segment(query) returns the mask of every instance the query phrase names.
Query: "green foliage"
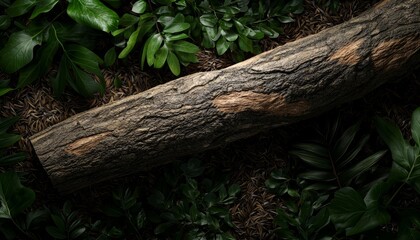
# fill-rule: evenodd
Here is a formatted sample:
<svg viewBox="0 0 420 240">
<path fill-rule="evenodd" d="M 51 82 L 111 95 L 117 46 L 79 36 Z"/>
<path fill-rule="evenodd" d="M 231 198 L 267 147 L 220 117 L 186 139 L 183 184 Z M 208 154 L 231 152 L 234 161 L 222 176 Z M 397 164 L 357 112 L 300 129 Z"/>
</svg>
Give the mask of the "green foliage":
<svg viewBox="0 0 420 240">
<path fill-rule="evenodd" d="M 131 11 L 127 11 L 127 2 L 115 0 L 72 0 L 62 4 L 57 0 L 29 1 L 17 0 L 13 1 L 1 1 L 5 10 L 0 17 L 0 56 L 7 56 L 0 59 L 0 71 L 7 73 L 18 73 L 18 83 L 14 85 L 20 88 L 45 75 L 56 61 L 59 63 L 56 77 L 50 80 L 56 95 L 61 95 L 67 86 L 87 98 L 95 93 L 102 93 L 104 89 L 103 77 L 98 67 L 103 64 L 108 67 L 114 64 L 117 56 L 120 60 L 126 58 L 136 49 L 141 49 L 140 64 L 143 68 L 147 66 L 159 69 L 166 65 L 174 75 L 181 75 L 181 67 L 198 61 L 196 54 L 200 49 L 198 45 L 207 48 L 215 48 L 218 54 L 222 55 L 230 50 L 238 61 L 244 59 L 246 53 L 256 54 L 260 52 L 258 41 L 266 37 L 275 38 L 282 32 L 281 24 L 294 21 L 290 16 L 303 12 L 302 0 L 276 1 L 267 3 L 262 0 L 254 2 L 248 0 L 234 1 L 209 0 L 203 1 L 187 1 L 183 0 L 165 1 L 150 1 L 140 0 L 131 2 Z M 104 56 L 104 62 L 95 52 L 99 41 L 110 49 Z M 14 89 L 9 86 L 10 80 L 3 79 L 0 83 L 0 96 Z"/>
<path fill-rule="evenodd" d="M 393 162 L 389 177 L 391 182 L 401 182 L 410 185 L 415 188 L 418 193 L 420 193 L 420 108 L 417 108 L 414 112 L 412 118 L 411 130 L 414 143 L 412 146 L 408 141 L 404 139 L 400 130 L 392 123 L 386 119 L 376 118 L 375 121 L 379 134 L 390 149 L 392 154 Z"/>
<path fill-rule="evenodd" d="M 288 200 L 285 204 L 285 208 L 278 209 L 276 218 L 273 220 L 276 227 L 275 231 L 276 235 L 283 239 L 302 239 L 306 240 L 311 239 L 328 239 L 328 236 L 324 228 L 329 224 L 330 220 L 325 204 L 328 198 L 328 195 L 321 196 L 312 191 L 302 191 L 299 201 L 296 204 L 296 199 Z"/>
<path fill-rule="evenodd" d="M 8 129 L 19 119 L 16 117 L 12 117 L 8 118 L 0 119 L 0 166 L 8 166 L 16 163 L 25 159 L 27 154 L 23 153 L 19 153 L 7 154 L 7 148 L 11 146 L 21 139 L 19 135 L 6 132 L 8 131 Z"/>
<path fill-rule="evenodd" d="M 304 178 L 311 175 L 310 171 L 303 175 L 299 171 L 299 167 L 293 167 L 286 171 L 274 171 L 266 182 L 266 186 L 280 195 L 288 194 L 293 200 L 285 202 L 286 209 L 278 209 L 278 215 L 275 220 L 277 236 L 283 239 L 327 239 L 333 239 L 325 233 L 332 233 L 331 224 L 335 227 L 337 233 L 333 236 L 338 237 L 343 233 L 347 236 L 353 236 L 360 235 L 360 238 L 367 238 L 382 235 L 379 227 L 389 223 L 393 219 L 399 222 L 397 234 L 388 233 L 382 238 L 391 239 L 417 239 L 420 235 L 419 209 L 392 204 L 404 186 L 412 187 L 419 193 L 419 181 L 418 170 L 420 158 L 419 148 L 420 122 L 420 107 L 413 112 L 411 129 L 414 145 L 404 139 L 399 129 L 389 121 L 381 118 L 374 118 L 380 136 L 389 147 L 392 153 L 393 163 L 388 175 L 384 178 L 380 175 L 374 176 L 374 179 L 360 177 L 359 172 L 366 172 L 379 160 L 375 159 L 383 156 L 383 150 L 359 162 L 353 161 L 354 157 L 347 157 L 357 155 L 367 140 L 362 140 L 354 145 L 350 144 L 355 140 L 358 124 L 347 129 L 338 138 L 334 138 L 340 128 L 337 121 L 329 127 L 321 141 L 333 143 L 328 145 L 310 144 L 297 144 L 298 148 L 291 151 L 291 154 L 296 155 L 307 164 L 306 168 L 313 168 L 317 178 Z M 328 155 L 332 164 L 342 162 L 335 159 L 346 159 L 348 172 L 350 170 L 352 174 L 338 174 L 334 176 L 318 172 L 330 169 L 326 159 Z M 352 176 L 351 180 L 343 181 L 342 176 Z M 333 178 L 337 182 L 338 188 L 331 183 Z M 354 175 L 361 178 L 354 182 Z M 339 165 L 335 165 L 334 169 L 340 169 Z M 300 200 L 295 203 L 298 196 Z"/>
<path fill-rule="evenodd" d="M 52 225 L 47 225 L 45 228 L 48 234 L 55 239 L 66 239 L 70 240 L 77 239 L 84 239 L 83 236 L 87 229 L 83 226 L 82 221 L 78 215 L 78 211 L 73 211 L 70 202 L 66 202 L 63 207 L 61 211 L 54 211 L 49 214 L 52 221 Z"/>
<path fill-rule="evenodd" d="M 200 178 L 204 170 L 200 163 L 196 160 L 190 160 L 189 162 L 181 165 L 180 170 L 165 173 L 165 178 L 166 182 L 156 188 L 156 189 L 148 198 L 148 203 L 153 207 L 147 215 L 153 223 L 158 224 L 153 231 L 159 236 L 167 236 L 176 239 L 234 239 L 226 230 L 232 225 L 227 205 L 232 204 L 240 190 L 239 186 L 235 184 L 228 186 L 226 180 L 218 181 L 214 181 L 208 178 Z"/>
<path fill-rule="evenodd" d="M 355 124 L 340 133 L 340 117 L 333 122 L 328 122 L 323 130 L 318 130 L 319 137 L 311 142 L 296 144 L 290 154 L 296 156 L 306 164 L 307 171 L 299 173 L 298 177 L 308 182 L 304 189 L 331 191 L 346 186 L 350 185 L 363 177 L 362 175 L 372 170 L 378 162 L 384 155 L 387 151 L 380 151 L 362 159 L 359 156 L 370 136 L 368 135 L 357 136 L 360 129 L 360 124 Z"/>
</svg>

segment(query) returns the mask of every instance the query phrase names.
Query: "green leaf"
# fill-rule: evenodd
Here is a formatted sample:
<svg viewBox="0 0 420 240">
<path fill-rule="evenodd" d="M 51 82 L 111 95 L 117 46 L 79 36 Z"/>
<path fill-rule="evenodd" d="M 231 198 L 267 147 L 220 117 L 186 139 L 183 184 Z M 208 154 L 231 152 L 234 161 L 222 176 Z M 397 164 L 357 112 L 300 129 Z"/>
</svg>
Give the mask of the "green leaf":
<svg viewBox="0 0 420 240">
<path fill-rule="evenodd" d="M 105 32 L 110 32 L 114 31 L 118 28 L 119 20 L 119 16 L 114 11 L 110 9 L 98 0 L 70 0 L 67 9 L 67 14 L 78 23 L 84 24 L 93 28 L 101 30 Z"/>
<path fill-rule="evenodd" d="M 24 31 L 19 31 L 21 32 L 16 32 L 12 34 L 2 50 L 0 50 L 0 56 L 8 56 L 0 58 L 0 69 L 7 73 L 11 73 L 15 72 L 33 60 L 33 49 L 35 46 L 41 44 L 39 40 L 34 38 Z"/>
<path fill-rule="evenodd" d="M 278 19 L 280 22 L 286 24 L 286 23 L 290 23 L 294 22 L 294 19 L 288 16 L 279 16 Z"/>
<path fill-rule="evenodd" d="M 16 117 L 1 118 L 0 121 L 0 134 L 4 133 L 14 124 L 18 121 L 19 117 L 15 116 Z"/>
<path fill-rule="evenodd" d="M 310 180 L 323 181 L 328 181 L 336 179 L 332 172 L 311 170 L 311 171 L 301 173 L 300 175 L 299 173 L 299 177 Z"/>
<path fill-rule="evenodd" d="M 109 67 L 110 66 L 114 64 L 116 60 L 117 57 L 115 47 L 113 47 L 107 51 L 104 57 L 104 62 L 105 66 Z"/>
<path fill-rule="evenodd" d="M 420 107 L 419 107 L 413 112 L 411 122 L 411 128 L 412 136 L 414 140 L 417 144 L 420 148 Z"/>
<path fill-rule="evenodd" d="M 197 58 L 196 54 L 190 53 L 178 52 L 176 53 L 181 63 L 185 66 L 186 66 L 190 63 L 196 63 L 198 62 L 198 58 Z"/>
<path fill-rule="evenodd" d="M 104 0 L 104 2 L 108 3 L 111 7 L 116 8 L 114 9 L 120 8 L 121 4 L 121 0 Z"/>
<path fill-rule="evenodd" d="M 166 41 L 175 41 L 185 39 L 189 37 L 187 34 L 183 33 L 175 35 L 168 34 L 166 35 L 165 36 Z"/>
<path fill-rule="evenodd" d="M 21 137 L 20 135 L 4 133 L 2 134 L 0 134 L 0 148 L 5 148 L 10 146 L 17 142 L 21 139 Z"/>
<path fill-rule="evenodd" d="M 175 23 L 175 22 L 163 30 L 164 33 L 178 33 L 183 31 L 191 27 L 189 23 Z"/>
<path fill-rule="evenodd" d="M 118 58 L 122 59 L 127 57 L 127 56 L 132 50 L 137 42 L 137 40 L 140 30 L 140 28 L 137 28 L 137 30 L 133 32 L 130 36 L 128 40 L 127 45 L 120 53 L 118 57 Z"/>
<path fill-rule="evenodd" d="M 4 95 L 13 90 L 15 89 L 11 88 L 7 88 L 9 87 L 5 88 L 0 88 L 0 97 Z"/>
<path fill-rule="evenodd" d="M 6 30 L 11 24 L 11 18 L 7 15 L 0 15 L 0 30 Z"/>
<path fill-rule="evenodd" d="M 2 157 L 0 157 L 0 166 L 9 166 L 22 161 L 26 159 L 25 158 L 28 156 L 24 153 L 14 153 L 16 154 L 9 155 Z"/>
<path fill-rule="evenodd" d="M 180 65 L 179 61 L 177 57 L 174 53 L 170 51 L 169 53 L 168 51 L 168 55 L 167 59 L 168 65 L 172 73 L 176 76 L 178 76 L 180 73 Z"/>
<path fill-rule="evenodd" d="M 39 14 L 43 13 L 47 13 L 48 12 L 52 9 L 53 9 L 55 5 L 60 1 L 58 0 L 42 0 L 37 2 L 36 6 L 30 17 L 30 19 L 32 19 L 36 18 Z"/>
<path fill-rule="evenodd" d="M 87 48 L 83 46 L 76 44 L 72 44 L 67 46 L 67 53 L 72 62 L 76 64 L 86 71 L 90 73 L 92 73 L 103 79 L 103 76 L 101 70 L 100 72 L 99 64 L 103 63 L 102 59 L 93 52 Z"/>
<path fill-rule="evenodd" d="M 222 55 L 229 49 L 230 43 L 226 41 L 227 40 L 223 37 L 220 37 L 218 41 L 217 39 L 216 46 L 216 48 L 218 55 Z"/>
<path fill-rule="evenodd" d="M 6 9 L 6 13 L 11 17 L 15 17 L 20 16 L 30 11 L 30 9 L 38 2 L 35 0 L 16 0 L 10 7 Z"/>
<path fill-rule="evenodd" d="M 35 195 L 34 191 L 26 187 L 22 186 L 16 173 L 12 172 L 0 173 L 0 201 L 1 205 L 0 210 L 0 218 L 7 218 L 11 219 L 17 214 L 22 212 L 27 208 L 32 205 L 35 199 Z"/>
<path fill-rule="evenodd" d="M 164 64 L 166 61 L 168 54 L 168 48 L 165 44 L 157 51 L 156 56 L 154 63 L 154 67 L 157 68 L 161 68 Z"/>
<path fill-rule="evenodd" d="M 388 223 L 390 219 L 390 215 L 386 211 L 382 209 L 379 203 L 379 200 L 384 192 L 385 188 L 383 183 L 379 183 L 370 190 L 364 200 L 361 197 L 359 193 L 352 188 L 348 187 L 343 188 L 336 192 L 334 197 L 329 206 L 330 217 L 338 230 L 345 229 L 347 236 L 358 234 L 372 229 L 381 225 Z"/>
<path fill-rule="evenodd" d="M 26 86 L 32 82 L 40 77 L 40 71 L 39 67 L 36 62 L 30 63 L 32 64 L 27 65 L 19 71 L 19 76 L 17 88 L 20 88 Z"/>
<path fill-rule="evenodd" d="M 333 148 L 332 152 L 333 156 L 335 162 L 340 162 L 341 158 L 346 154 L 356 135 L 361 125 L 357 123 L 348 128 L 341 136 L 337 141 Z"/>
<path fill-rule="evenodd" d="M 359 176 L 370 169 L 384 156 L 387 151 L 385 149 L 384 151 L 380 151 L 370 156 L 359 162 L 355 165 L 353 166 L 341 174 L 340 179 L 348 184 L 350 184 L 351 180 Z"/>
<path fill-rule="evenodd" d="M 143 0 L 139 0 L 141 1 L 137 1 L 133 4 L 132 11 L 133 12 L 139 14 L 140 14 L 144 13 L 147 7 L 147 3 Z"/>
<path fill-rule="evenodd" d="M 186 41 L 182 40 L 181 40 L 174 43 L 174 47 L 173 47 L 175 51 L 183 52 L 188 53 L 196 53 L 200 50 L 199 49 L 196 45 Z"/>
<path fill-rule="evenodd" d="M 159 32 L 150 37 L 150 39 L 151 39 L 148 45 L 147 52 L 147 62 L 149 66 L 152 66 L 155 60 L 155 55 L 158 50 L 161 46 L 163 39 Z"/>
<path fill-rule="evenodd" d="M 322 169 L 330 169 L 332 168 L 330 159 L 329 158 L 329 153 L 328 149 L 322 146 L 317 144 L 307 143 L 301 143 L 303 144 L 298 144 L 293 147 L 296 148 L 289 152 L 289 153 L 298 157 L 306 163 L 312 166 Z"/>
<path fill-rule="evenodd" d="M 380 118 L 375 118 L 375 124 L 379 134 L 384 141 L 390 149 L 392 154 L 392 157 L 396 162 L 405 167 L 408 167 L 408 165 L 405 161 L 406 157 L 406 149 L 408 144 L 403 137 L 400 131 L 394 124 L 387 120 Z"/>
<path fill-rule="evenodd" d="M 214 14 L 202 14 L 199 19 L 201 24 L 206 27 L 215 27 L 217 23 L 218 19 Z"/>
<path fill-rule="evenodd" d="M 47 233 L 51 236 L 56 239 L 67 239 L 67 238 L 66 234 L 56 227 L 54 226 L 47 226 L 46 229 Z"/>
<path fill-rule="evenodd" d="M 54 94 L 57 96 L 61 95 L 64 91 L 65 88 L 68 83 L 72 81 L 72 79 L 69 72 L 70 67 L 66 56 L 62 56 L 56 77 L 51 80 Z"/>
<path fill-rule="evenodd" d="M 252 52 L 253 50 L 253 45 L 252 40 L 242 35 L 239 35 L 239 46 L 242 51 L 247 52 Z"/>
</svg>

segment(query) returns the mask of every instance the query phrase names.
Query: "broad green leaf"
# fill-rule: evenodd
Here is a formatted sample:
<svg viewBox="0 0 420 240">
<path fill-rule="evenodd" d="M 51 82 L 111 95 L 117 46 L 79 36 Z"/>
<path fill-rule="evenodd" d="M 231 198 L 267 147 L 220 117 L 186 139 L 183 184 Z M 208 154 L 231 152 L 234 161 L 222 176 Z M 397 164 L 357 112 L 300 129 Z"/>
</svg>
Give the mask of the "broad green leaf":
<svg viewBox="0 0 420 240">
<path fill-rule="evenodd" d="M 354 190 L 354 188 L 346 187 L 339 190 L 335 193 L 334 197 L 329 206 L 329 211 L 331 219 L 339 230 L 353 227 L 359 220 L 366 210 L 367 207 L 359 193 Z"/>
<path fill-rule="evenodd" d="M 360 152 L 363 148 L 367 142 L 369 138 L 369 135 L 366 135 L 359 140 L 358 140 L 356 144 L 357 144 L 354 148 L 348 151 L 347 152 L 344 157 L 338 164 L 338 168 L 342 169 L 343 168 L 349 163 L 353 161 L 355 158 Z"/>
<path fill-rule="evenodd" d="M 177 55 L 181 63 L 185 66 L 186 66 L 190 63 L 197 63 L 198 61 L 198 59 L 196 55 L 197 54 L 191 53 L 177 52 Z"/>
<path fill-rule="evenodd" d="M 25 160 L 26 156 L 26 154 L 24 153 L 14 153 L 16 154 L 9 155 L 2 157 L 0 157 L 0 166 L 8 166 L 16 163 Z"/>
<path fill-rule="evenodd" d="M 219 32 L 218 29 L 215 27 L 205 27 L 205 30 L 208 36 L 211 41 L 215 42 L 220 38 L 221 34 L 221 29 Z"/>
<path fill-rule="evenodd" d="M 15 116 L 16 117 L 1 118 L 0 121 L 0 134 L 4 133 L 14 124 L 18 121 L 19 117 Z"/>
<path fill-rule="evenodd" d="M 214 14 L 204 14 L 200 16 L 200 22 L 203 26 L 208 27 L 215 27 L 217 23 L 218 19 Z"/>
<path fill-rule="evenodd" d="M 96 75 L 103 80 L 103 76 L 101 70 L 100 72 L 99 64 L 103 63 L 102 59 L 93 52 L 85 47 L 77 44 L 72 44 L 68 46 L 67 45 L 66 49 L 68 56 L 74 64 L 76 64 L 87 72 L 92 73 Z"/>
<path fill-rule="evenodd" d="M 414 140 L 417 144 L 420 148 L 420 107 L 413 112 L 411 122 L 411 128 L 412 136 Z"/>
<path fill-rule="evenodd" d="M 175 23 L 175 22 L 163 30 L 164 33 L 178 33 L 183 31 L 191 27 L 189 23 Z"/>
<path fill-rule="evenodd" d="M 318 171 L 312 170 L 310 171 L 301 173 L 300 175 L 299 173 L 299 177 L 304 179 L 320 181 L 330 181 L 335 179 L 335 177 L 332 172 L 322 171 Z"/>
<path fill-rule="evenodd" d="M 51 236 L 56 239 L 67 239 L 66 232 L 61 231 L 60 229 L 54 226 L 48 226 L 44 229 L 46 229 L 47 233 Z"/>
<path fill-rule="evenodd" d="M 307 143 L 302 143 L 304 144 L 300 144 L 294 145 L 295 149 L 291 150 L 289 153 L 298 157 L 305 162 L 310 165 L 321 169 L 330 169 L 332 168 L 331 164 L 331 160 L 329 158 L 329 150 L 324 147 L 317 144 Z"/>
<path fill-rule="evenodd" d="M 10 146 L 17 142 L 21 139 L 21 136 L 19 135 L 13 134 L 4 133 L 0 134 L 0 148 L 5 148 Z"/>
<path fill-rule="evenodd" d="M 175 35 L 169 34 L 165 35 L 165 40 L 168 41 L 175 41 L 185 39 L 189 37 L 187 34 L 183 33 Z"/>
<path fill-rule="evenodd" d="M 406 151 L 408 144 L 403 137 L 400 131 L 394 124 L 387 120 L 380 118 L 375 118 L 375 124 L 379 134 L 384 142 L 387 144 L 390 149 L 392 154 L 392 158 L 399 164 L 405 167 L 409 167 L 406 161 Z"/>
<path fill-rule="evenodd" d="M 411 184 L 418 190 L 420 190 L 420 152 L 419 148 L 415 146 L 411 146 L 403 137 L 399 129 L 395 125 L 388 121 L 380 118 L 376 118 L 375 121 L 379 134 L 391 150 L 393 160 L 393 164 L 391 169 L 390 176 L 391 179 L 405 182 Z"/>
<path fill-rule="evenodd" d="M 347 236 L 358 234 L 369 230 L 389 222 L 391 216 L 379 205 L 379 200 L 382 196 L 385 190 L 384 183 L 379 183 L 370 190 L 364 200 L 361 197 L 359 193 L 352 188 L 348 187 L 343 188 L 336 192 L 334 197 L 329 206 L 329 211 L 332 222 L 333 222 L 338 230 L 345 229 Z"/>
<path fill-rule="evenodd" d="M 5 173 L 0 173 L 0 201 L 1 205 L 0 210 L 0 218 L 7 218 L 11 219 L 17 214 L 22 212 L 27 208 L 32 205 L 35 199 L 35 195 L 34 191 L 26 187 L 22 186 L 16 173 L 12 172 L 7 172 Z"/>
<path fill-rule="evenodd" d="M 180 65 L 179 61 L 177 57 L 174 53 L 170 51 L 169 53 L 168 51 L 168 55 L 167 59 L 168 65 L 172 73 L 176 76 L 178 76 L 180 73 Z"/>
<path fill-rule="evenodd" d="M 294 19 L 288 16 L 279 16 L 278 19 L 281 23 L 290 23 L 294 22 Z"/>
<path fill-rule="evenodd" d="M 113 47 L 107 51 L 104 57 L 104 62 L 105 66 L 109 67 L 110 66 L 114 64 L 116 60 L 117 57 L 115 47 Z"/>
<path fill-rule="evenodd" d="M 57 76 L 51 80 L 54 94 L 57 96 L 61 95 L 64 91 L 65 88 L 68 83 L 72 81 L 71 78 L 69 71 L 70 67 L 66 56 L 62 56 L 59 66 L 57 74 Z"/>
<path fill-rule="evenodd" d="M 337 141 L 332 150 L 333 156 L 335 162 L 339 163 L 341 159 L 347 152 L 347 151 L 352 143 L 360 127 L 360 124 L 354 124 L 345 131 Z"/>
<path fill-rule="evenodd" d="M 156 56 L 154 63 L 154 67 L 157 68 L 161 68 L 164 64 L 166 61 L 168 54 L 168 48 L 165 44 L 157 51 Z"/>
<path fill-rule="evenodd" d="M 53 9 L 55 5 L 60 1 L 58 0 L 39 0 L 41 1 L 37 1 L 36 6 L 30 17 L 30 19 L 32 19 L 36 18 L 39 14 L 43 13 L 47 13 L 48 12 L 52 9 Z"/>
<path fill-rule="evenodd" d="M 98 0 L 70 0 L 67 9 L 67 14 L 74 20 L 79 23 L 84 24 L 93 28 L 101 30 L 105 32 L 110 32 L 114 31 L 118 28 L 119 20 L 119 16 L 114 11 L 110 9 Z"/>
<path fill-rule="evenodd" d="M 253 50 L 253 45 L 252 40 L 246 37 L 247 36 L 239 35 L 239 46 L 242 51 L 247 52 L 252 52 Z"/>
<path fill-rule="evenodd" d="M 175 42 L 173 46 L 174 50 L 176 51 L 188 53 L 196 53 L 200 50 L 199 49 L 196 45 L 186 41 L 182 40 Z"/>
<path fill-rule="evenodd" d="M 218 41 L 217 39 L 216 46 L 216 48 L 218 55 L 222 55 L 229 49 L 230 43 L 226 41 L 227 40 L 223 37 L 220 37 Z"/>
<path fill-rule="evenodd" d="M 11 24 L 11 18 L 7 15 L 0 15 L 0 30 L 6 30 Z"/>
<path fill-rule="evenodd" d="M 373 166 L 384 156 L 387 151 L 385 149 L 384 151 L 380 151 L 370 156 L 359 162 L 355 165 L 341 174 L 340 179 L 348 184 L 355 178 L 359 176 L 363 173 L 369 170 Z"/>
<path fill-rule="evenodd" d="M 15 17 L 20 16 L 30 11 L 34 6 L 37 2 L 36 0 L 16 0 L 10 7 L 6 9 L 6 13 L 11 17 Z"/>
<path fill-rule="evenodd" d="M 27 65 L 19 71 L 19 76 L 18 83 L 17 87 L 20 88 L 26 86 L 32 82 L 40 77 L 40 70 L 38 64 L 37 66 L 37 62 L 32 62 L 31 64 Z"/>
<path fill-rule="evenodd" d="M 13 90 L 15 89 L 11 88 L 0 88 L 0 97 L 4 95 Z"/>
<path fill-rule="evenodd" d="M 88 74 L 73 64 L 72 67 L 73 77 L 71 82 L 69 82 L 70 86 L 71 86 L 80 94 L 86 97 L 91 97 L 94 93 L 103 91 L 102 90 L 101 85 L 97 82 Z"/>
<path fill-rule="evenodd" d="M 7 73 L 11 73 L 15 72 L 33 60 L 33 49 L 35 46 L 41 44 L 39 40 L 34 38 L 24 31 L 19 31 L 21 32 L 16 32 L 11 35 L 8 41 L 5 45 L 3 49 L 0 50 L 0 56 L 8 56 L 0 58 L 0 69 Z"/>
<path fill-rule="evenodd" d="M 147 7 L 147 3 L 143 0 L 139 0 L 141 1 L 137 1 L 133 4 L 132 11 L 133 12 L 139 14 L 140 14 L 144 13 Z"/>
<path fill-rule="evenodd" d="M 161 47 L 163 39 L 159 32 L 150 37 L 150 39 L 151 39 L 148 45 L 147 52 L 147 57 L 146 57 L 148 65 L 151 66 L 152 66 L 155 60 L 155 55 L 159 48 Z"/>
<path fill-rule="evenodd" d="M 141 69 L 145 68 L 144 67 L 144 64 L 146 60 L 147 55 L 147 51 L 149 47 L 149 43 L 151 42 L 151 38 L 149 37 L 144 44 L 143 47 L 141 58 Z"/>
<path fill-rule="evenodd" d="M 224 35 L 224 38 L 225 37 L 227 41 L 232 42 L 237 40 L 239 36 L 238 34 L 234 33 L 228 33 Z M 223 31 L 222 34 L 223 35 Z"/>
<path fill-rule="evenodd" d="M 140 30 L 140 28 L 137 28 L 137 30 L 133 32 L 130 36 L 128 40 L 127 45 L 120 53 L 118 57 L 118 58 L 122 59 L 127 57 L 127 56 L 132 50 L 137 42 L 137 40 Z"/>
<path fill-rule="evenodd" d="M 129 27 L 134 25 L 134 24 L 138 23 L 139 19 L 139 17 L 129 14 L 124 14 L 121 18 L 119 22 L 120 25 L 124 27 Z"/>
</svg>

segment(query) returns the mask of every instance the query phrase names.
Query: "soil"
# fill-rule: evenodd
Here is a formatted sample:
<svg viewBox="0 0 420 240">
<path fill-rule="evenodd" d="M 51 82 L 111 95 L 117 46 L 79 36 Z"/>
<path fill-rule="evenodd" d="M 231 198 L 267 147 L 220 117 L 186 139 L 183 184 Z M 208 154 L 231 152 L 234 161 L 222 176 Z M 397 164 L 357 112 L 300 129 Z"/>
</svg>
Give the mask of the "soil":
<svg viewBox="0 0 420 240">
<path fill-rule="evenodd" d="M 420 76 L 418 68 L 402 79 L 398 79 L 381 87 L 363 98 L 339 107 L 319 117 L 264 133 L 223 147 L 194 156 L 224 172 L 231 173 L 231 181 L 241 185 L 241 194 L 230 209 L 235 232 L 231 233 L 239 239 L 273 239 L 273 220 L 276 215 L 276 209 L 282 205 L 282 200 L 267 190 L 264 183 L 272 171 L 286 166 L 289 162 L 287 151 L 293 143 L 305 137 L 317 123 L 325 121 L 331 116 L 339 113 L 350 123 L 360 119 L 370 119 L 376 115 L 388 117 L 396 122 L 403 130 L 407 138 L 410 136 L 409 124 L 412 111 L 420 105 Z M 16 167 L 16 171 L 23 173 L 26 183 L 37 192 L 37 201 L 35 207 L 48 204 L 60 206 L 67 198 L 75 199 L 78 205 L 87 211 L 118 185 L 143 185 L 147 193 L 147 187 L 159 180 L 159 174 L 163 169 L 158 169 L 124 178 L 111 181 L 82 190 L 64 198 L 55 192 L 32 151 L 28 137 L 75 114 L 140 92 L 173 79 L 169 72 L 152 70 L 142 71 L 134 58 L 125 63 L 120 63 L 109 69 L 103 69 L 107 84 L 106 95 L 96 96 L 92 99 L 84 99 L 73 93 L 69 92 L 60 97 L 54 97 L 47 77 L 55 75 L 53 70 L 44 78 L 28 87 L 7 96 L 1 102 L 0 116 L 21 116 L 14 130 L 23 136 L 18 148 L 30 152 L 31 157 L 25 162 Z M 270 39 L 261 42 L 262 49 L 268 50 L 280 45 L 317 32 L 350 19 L 374 5 L 377 1 L 351 0 L 342 2 L 342 6 L 338 12 L 334 13 L 316 5 L 314 1 L 306 0 L 304 13 L 297 16 L 295 22 L 284 27 L 284 34 L 274 41 Z M 230 56 L 219 57 L 213 51 L 203 50 L 198 55 L 200 63 L 190 65 L 182 74 L 189 74 L 199 71 L 206 71 L 223 68 L 234 63 Z M 413 197 L 410 204 L 420 203 L 418 197 Z M 121 81 L 121 88 L 114 87 L 115 81 Z M 189 157 L 177 161 L 185 161 Z"/>
</svg>

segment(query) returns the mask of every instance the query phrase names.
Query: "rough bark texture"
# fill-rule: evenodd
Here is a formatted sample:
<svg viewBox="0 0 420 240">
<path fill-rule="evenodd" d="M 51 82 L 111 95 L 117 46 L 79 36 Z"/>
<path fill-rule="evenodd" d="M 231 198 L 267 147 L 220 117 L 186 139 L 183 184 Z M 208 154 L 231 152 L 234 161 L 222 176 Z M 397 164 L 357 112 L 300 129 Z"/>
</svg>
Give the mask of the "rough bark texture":
<svg viewBox="0 0 420 240">
<path fill-rule="evenodd" d="M 148 169 L 165 163 L 178 156 L 194 153 L 219 146 L 257 133 L 263 130 L 309 118 L 345 102 L 359 98 L 388 80 L 397 77 L 414 66 L 419 65 L 420 33 L 420 4 L 418 0 L 385 0 L 366 13 L 345 23 L 316 34 L 282 46 L 222 70 L 189 75 L 117 102 L 76 115 L 32 137 L 31 141 L 40 161 L 57 189 L 64 194 L 104 180 Z"/>
</svg>

